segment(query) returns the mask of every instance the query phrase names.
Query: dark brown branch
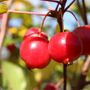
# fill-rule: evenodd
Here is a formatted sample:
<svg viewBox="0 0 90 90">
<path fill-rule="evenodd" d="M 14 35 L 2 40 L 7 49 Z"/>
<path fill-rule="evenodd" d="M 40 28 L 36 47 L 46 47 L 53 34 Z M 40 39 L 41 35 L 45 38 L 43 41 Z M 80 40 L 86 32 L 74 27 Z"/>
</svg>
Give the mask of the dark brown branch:
<svg viewBox="0 0 90 90">
<path fill-rule="evenodd" d="M 85 86 L 90 84 L 90 81 L 87 81 L 85 84 Z"/>
<path fill-rule="evenodd" d="M 83 66 L 82 71 L 81 73 L 87 75 L 90 65 L 90 56 L 88 56 Z"/>
<path fill-rule="evenodd" d="M 82 68 L 81 74 L 80 75 L 79 80 L 77 84 L 76 90 L 81 90 L 85 87 L 86 83 L 86 78 L 90 65 L 90 56 L 88 56 Z"/>
<path fill-rule="evenodd" d="M 83 8 L 84 21 L 85 25 L 89 24 L 88 23 L 87 16 L 87 11 L 86 7 L 85 0 L 82 0 Z"/>
<path fill-rule="evenodd" d="M 59 25 L 60 31 L 61 32 L 65 31 L 64 30 L 63 21 L 63 17 L 62 10 L 60 10 L 58 15 L 57 16 L 57 21 Z"/>
<path fill-rule="evenodd" d="M 61 87 L 64 82 L 64 78 L 61 79 L 56 83 L 56 87 Z"/>
<path fill-rule="evenodd" d="M 79 80 L 77 84 L 76 90 L 82 90 L 84 87 L 86 82 L 85 78 L 86 80 L 86 75 L 83 75 L 81 72 Z"/>
<path fill-rule="evenodd" d="M 88 23 L 87 16 L 87 12 L 86 7 L 85 0 L 82 0 L 82 7 L 81 5 L 79 1 L 80 0 L 77 0 L 77 4 L 79 12 L 80 12 L 81 18 L 82 18 L 85 25 L 89 24 Z"/>
<path fill-rule="evenodd" d="M 65 8 L 64 12 L 76 1 L 74 0 Z"/>
<path fill-rule="evenodd" d="M 81 5 L 80 4 L 79 0 L 77 0 L 77 4 L 78 10 L 82 19 L 84 18 L 83 11 L 81 10 L 83 10 Z"/>
<path fill-rule="evenodd" d="M 69 12 L 75 19 L 78 26 L 79 28 L 80 24 L 74 13 L 68 10 L 65 12 Z"/>
<path fill-rule="evenodd" d="M 63 0 L 64 4 L 64 8 L 65 7 L 67 0 Z"/>
<path fill-rule="evenodd" d="M 63 67 L 64 70 L 63 70 L 64 82 L 63 90 L 68 90 L 66 89 L 67 85 L 67 64 L 64 64 Z"/>
</svg>

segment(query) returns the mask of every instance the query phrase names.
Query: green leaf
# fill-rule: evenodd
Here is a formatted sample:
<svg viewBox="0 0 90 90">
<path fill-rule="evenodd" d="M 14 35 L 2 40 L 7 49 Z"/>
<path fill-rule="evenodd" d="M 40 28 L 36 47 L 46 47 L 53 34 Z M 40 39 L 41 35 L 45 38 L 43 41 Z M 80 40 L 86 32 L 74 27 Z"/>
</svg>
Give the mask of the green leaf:
<svg viewBox="0 0 90 90">
<path fill-rule="evenodd" d="M 49 79 L 53 72 L 54 72 L 56 65 L 58 65 L 58 63 L 53 60 L 52 60 L 47 67 L 44 68 L 39 70 L 40 71 L 42 75 L 42 79 L 44 80 Z"/>
<path fill-rule="evenodd" d="M 32 90 L 32 86 L 34 86 L 32 84 L 34 83 L 34 79 L 32 74 L 30 74 L 30 72 L 26 69 L 19 66 L 13 63 L 7 61 L 3 61 L 2 64 L 3 79 L 3 87 L 7 87 L 7 90 Z"/>
<path fill-rule="evenodd" d="M 2 3 L 0 5 L 0 14 L 6 13 L 8 9 L 8 6 L 6 4 Z"/>
</svg>

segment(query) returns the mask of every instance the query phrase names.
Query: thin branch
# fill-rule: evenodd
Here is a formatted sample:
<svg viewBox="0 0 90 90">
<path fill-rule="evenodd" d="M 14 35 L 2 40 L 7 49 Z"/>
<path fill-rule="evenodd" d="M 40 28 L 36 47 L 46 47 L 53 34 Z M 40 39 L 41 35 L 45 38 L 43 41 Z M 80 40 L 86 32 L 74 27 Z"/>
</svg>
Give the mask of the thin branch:
<svg viewBox="0 0 90 90">
<path fill-rule="evenodd" d="M 59 4 L 57 4 L 55 11 L 58 11 Z"/>
<path fill-rule="evenodd" d="M 84 23 L 87 24 L 88 24 L 87 15 L 87 11 L 86 7 L 85 0 L 82 0 L 83 8 L 84 19 Z"/>
<path fill-rule="evenodd" d="M 81 90 L 85 87 L 86 83 L 86 78 L 90 65 L 90 56 L 88 56 L 82 68 L 81 74 L 80 75 L 79 80 L 76 87 L 76 90 Z"/>
<path fill-rule="evenodd" d="M 47 14 L 35 12 L 22 11 L 10 10 L 6 11 L 9 13 L 10 13 L 23 14 L 27 14 L 34 15 L 45 16 Z"/>
<path fill-rule="evenodd" d="M 85 2 L 86 1 L 82 0 L 82 2 L 83 6 L 81 7 L 79 0 L 77 0 L 77 3 L 78 9 L 84 22 L 84 24 L 88 24 L 87 16 L 87 12 Z"/>
<path fill-rule="evenodd" d="M 83 75 L 81 72 L 79 79 L 77 83 L 76 89 L 74 90 L 82 90 L 84 88 L 86 81 L 86 75 Z"/>
<path fill-rule="evenodd" d="M 83 17 L 83 14 L 82 8 L 79 1 L 80 0 L 77 0 L 77 3 L 78 9 L 83 20 L 84 15 Z"/>
<path fill-rule="evenodd" d="M 61 9 L 60 9 L 58 14 L 57 17 L 57 21 L 59 25 L 60 31 L 60 32 L 64 32 L 64 28 L 63 21 L 63 14 Z"/>
<path fill-rule="evenodd" d="M 90 83 L 90 81 L 88 81 L 84 84 L 87 85 L 89 85 Z"/>
<path fill-rule="evenodd" d="M 56 83 L 56 87 L 61 87 L 64 82 L 64 78 L 61 79 Z"/>
<path fill-rule="evenodd" d="M 64 12 L 76 1 L 74 0 L 65 8 Z"/>
<path fill-rule="evenodd" d="M 1 52 L 1 48 L 6 34 L 7 28 L 8 18 L 8 14 L 7 13 L 3 15 L 2 24 L 1 25 L 0 38 L 0 50 Z M 9 8 L 10 8 L 13 1 L 14 0 L 9 0 L 8 3 Z"/>
<path fill-rule="evenodd" d="M 63 67 L 64 70 L 63 70 L 64 82 L 63 90 L 67 90 L 67 64 L 64 64 Z"/>
<path fill-rule="evenodd" d="M 61 1 L 51 0 L 41 0 L 44 1 L 52 2 L 59 3 L 61 6 L 62 4 L 62 2 Z"/>
<path fill-rule="evenodd" d="M 0 39 L 0 52 L 1 50 L 1 49 L 4 39 L 6 32 L 7 27 L 6 29 L 7 25 L 8 17 L 8 14 L 4 14 L 3 17 L 1 26 Z"/>
<path fill-rule="evenodd" d="M 8 20 L 9 19 L 8 14 L 4 14 L 2 20 L 1 26 L 0 37 L 0 58 L 1 56 L 1 50 L 4 40 L 4 39 L 6 35 L 7 28 Z M 9 8 L 10 8 L 13 2 L 13 0 L 8 0 L 8 4 Z M 2 65 L 1 60 L 0 63 L 0 71 L 2 72 Z M 1 81 L 2 83 L 2 73 L 1 73 L 0 72 Z"/>
<path fill-rule="evenodd" d="M 78 26 L 79 28 L 80 24 L 78 20 L 74 14 L 74 13 L 68 10 L 65 12 L 68 12 L 72 14 L 75 19 Z"/>
<path fill-rule="evenodd" d="M 67 0 L 63 0 L 64 4 L 64 8 L 65 7 Z"/>
<path fill-rule="evenodd" d="M 49 11 L 45 16 L 42 21 L 42 23 L 40 27 L 40 33 L 42 31 L 44 23 L 46 18 L 49 14 L 51 11 Z"/>
<path fill-rule="evenodd" d="M 86 61 L 83 66 L 81 74 L 82 73 L 86 75 L 89 69 L 90 65 L 90 56 L 88 56 L 86 60 Z"/>
</svg>

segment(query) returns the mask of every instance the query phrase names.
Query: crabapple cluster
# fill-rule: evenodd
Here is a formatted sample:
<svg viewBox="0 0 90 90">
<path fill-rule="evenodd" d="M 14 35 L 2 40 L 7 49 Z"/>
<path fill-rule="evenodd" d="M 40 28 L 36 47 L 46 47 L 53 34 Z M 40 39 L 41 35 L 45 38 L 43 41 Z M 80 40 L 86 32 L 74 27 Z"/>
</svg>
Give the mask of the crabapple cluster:
<svg viewBox="0 0 90 90">
<path fill-rule="evenodd" d="M 49 43 L 48 38 L 45 34 L 46 33 L 41 32 L 40 33 L 38 28 L 30 28 L 32 29 L 28 30 L 28 33 L 27 31 L 24 37 L 24 39 L 21 45 L 20 50 L 20 55 L 21 57 L 25 62 L 27 66 L 27 67 L 31 69 L 32 68 L 42 68 L 46 66 L 47 66 L 47 65 L 50 61 L 50 56 L 48 50 L 48 41 Z"/>
<path fill-rule="evenodd" d="M 44 90 L 61 90 L 57 87 L 56 86 L 56 85 L 52 83 L 48 83 L 45 87 Z"/>
<path fill-rule="evenodd" d="M 85 26 L 81 26 L 77 28 L 73 31 L 78 37 L 78 39 L 79 37 L 82 43 L 83 49 L 82 55 L 89 55 L 90 53 L 90 25 L 83 25 Z"/>
<path fill-rule="evenodd" d="M 76 59 L 81 55 L 86 55 L 90 54 L 90 35 L 89 37 L 90 30 L 90 26 L 83 26 L 76 28 L 74 31 L 70 32 L 60 32 L 56 34 L 51 37 L 50 41 L 48 41 L 48 37 L 47 36 L 44 32 L 40 32 L 39 29 L 40 28 L 34 28 L 34 27 L 29 29 L 26 33 L 24 37 L 23 41 L 20 47 L 20 55 L 21 57 L 25 62 L 28 68 L 32 69 L 33 68 L 43 68 L 48 65 L 51 59 L 51 58 L 60 63 L 62 63 L 66 64 L 70 62 L 72 62 Z"/>
<path fill-rule="evenodd" d="M 58 33 L 53 36 L 50 41 L 48 47 L 49 52 L 52 58 L 58 62 L 67 64 L 68 62 L 72 62 L 74 60 L 78 57 L 80 56 L 82 49 L 81 43 L 77 36 L 71 32 L 60 32 L 62 33 Z"/>
</svg>

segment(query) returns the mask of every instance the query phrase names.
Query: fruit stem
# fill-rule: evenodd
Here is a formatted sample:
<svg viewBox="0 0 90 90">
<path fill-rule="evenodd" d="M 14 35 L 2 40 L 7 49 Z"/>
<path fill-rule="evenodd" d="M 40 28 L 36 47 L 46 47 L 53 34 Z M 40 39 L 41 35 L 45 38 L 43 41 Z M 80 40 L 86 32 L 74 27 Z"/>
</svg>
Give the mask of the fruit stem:
<svg viewBox="0 0 90 90">
<path fill-rule="evenodd" d="M 76 1 L 74 0 L 65 8 L 64 12 Z"/>
<path fill-rule="evenodd" d="M 40 33 L 43 29 L 43 26 L 46 19 L 49 14 L 52 10 L 50 10 L 45 16 L 43 19 L 43 20 L 40 27 Z"/>
<path fill-rule="evenodd" d="M 65 70 L 63 70 L 64 82 L 63 90 L 67 90 L 66 89 L 67 84 L 66 86 L 67 83 L 67 64 L 63 64 L 63 69 Z"/>
<path fill-rule="evenodd" d="M 71 15 L 72 13 L 72 15 L 75 19 L 78 27 L 80 27 L 80 24 L 74 13 L 68 10 L 65 12 L 69 12 Z"/>
</svg>

